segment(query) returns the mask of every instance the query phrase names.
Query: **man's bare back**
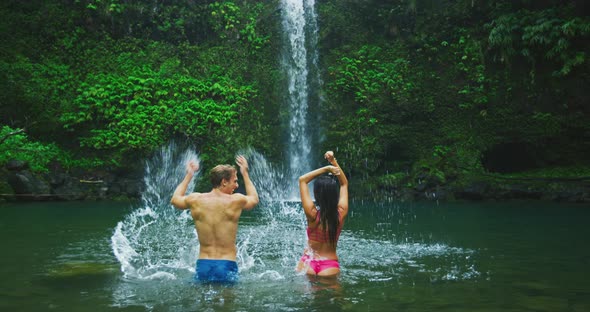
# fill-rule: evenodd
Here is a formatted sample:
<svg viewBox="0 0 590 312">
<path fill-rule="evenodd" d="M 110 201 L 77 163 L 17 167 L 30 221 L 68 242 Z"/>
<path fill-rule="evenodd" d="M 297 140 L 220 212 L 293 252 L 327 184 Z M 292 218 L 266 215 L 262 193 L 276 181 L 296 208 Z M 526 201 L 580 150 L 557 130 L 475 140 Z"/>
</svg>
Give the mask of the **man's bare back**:
<svg viewBox="0 0 590 312">
<path fill-rule="evenodd" d="M 177 187 L 171 200 L 171 204 L 178 209 L 190 209 L 196 228 L 200 245 L 197 269 L 200 280 L 202 275 L 199 271 L 199 260 L 227 260 L 235 262 L 237 257 L 236 239 L 239 217 L 244 209 L 248 210 L 253 208 L 258 204 L 259 200 L 255 187 L 249 177 L 247 160 L 242 156 L 237 156 L 236 162 L 244 179 L 246 195 L 233 192 L 238 188 L 237 171 L 230 165 L 218 165 L 210 171 L 212 187 L 211 191 L 207 193 L 192 193 L 188 195 L 184 195 L 188 186 L 194 174 L 199 168 L 199 163 L 189 162 L 187 166 L 187 173 L 184 179 Z"/>
<path fill-rule="evenodd" d="M 219 259 L 236 260 L 236 238 L 238 225 L 238 221 L 242 211 L 241 207 L 244 206 L 242 198 L 233 195 L 242 195 L 240 194 L 228 195 L 220 192 L 215 189 L 208 193 L 196 194 L 189 195 L 186 201 L 190 208 L 191 214 L 193 218 L 199 239 L 200 245 L 199 259 Z"/>
</svg>

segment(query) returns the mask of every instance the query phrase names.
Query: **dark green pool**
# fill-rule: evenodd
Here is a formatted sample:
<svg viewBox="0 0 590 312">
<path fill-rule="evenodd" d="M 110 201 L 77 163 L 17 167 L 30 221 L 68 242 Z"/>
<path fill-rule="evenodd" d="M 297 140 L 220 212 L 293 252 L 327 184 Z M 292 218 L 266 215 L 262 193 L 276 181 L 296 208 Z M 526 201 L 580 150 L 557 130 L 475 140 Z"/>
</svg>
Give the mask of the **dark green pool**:
<svg viewBox="0 0 590 312">
<path fill-rule="evenodd" d="M 590 251 L 588 247 L 590 212 L 589 206 L 528 202 L 507 203 L 415 204 L 389 203 L 381 204 L 354 202 L 339 244 L 339 252 L 343 273 L 336 282 L 313 281 L 293 271 L 306 239 L 297 203 L 267 203 L 255 211 L 243 214 L 238 239 L 240 247 L 240 283 L 234 287 L 191 284 L 192 251 L 187 253 L 188 258 L 166 260 L 165 246 L 143 246 L 151 252 L 144 262 L 131 262 L 134 272 L 124 271 L 113 250 L 115 227 L 139 205 L 103 202 L 79 202 L 59 203 L 47 202 L 31 204 L 5 204 L 1 206 L 0 235 L 4 251 L 0 259 L 0 310 L 7 311 L 486 311 L 590 311 Z M 190 222 L 179 218 L 180 229 L 193 236 Z M 194 244 L 194 238 L 178 237 L 180 244 Z M 150 272 L 146 266 L 158 263 Z M 157 217 L 155 223 L 169 222 Z M 148 240 L 137 244 L 152 244 Z M 126 235 L 132 241 L 135 235 Z"/>
</svg>

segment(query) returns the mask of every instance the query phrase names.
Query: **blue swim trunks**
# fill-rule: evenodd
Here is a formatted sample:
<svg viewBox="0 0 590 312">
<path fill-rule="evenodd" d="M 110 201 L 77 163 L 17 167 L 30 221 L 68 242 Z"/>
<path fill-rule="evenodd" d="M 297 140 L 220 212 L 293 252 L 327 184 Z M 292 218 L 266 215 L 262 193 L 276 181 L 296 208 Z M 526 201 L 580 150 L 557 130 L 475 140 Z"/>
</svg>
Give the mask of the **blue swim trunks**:
<svg viewBox="0 0 590 312">
<path fill-rule="evenodd" d="M 237 282 L 238 278 L 238 267 L 236 261 L 226 260 L 198 259 L 196 262 L 196 274 L 195 279 L 199 282 L 231 283 Z"/>
</svg>

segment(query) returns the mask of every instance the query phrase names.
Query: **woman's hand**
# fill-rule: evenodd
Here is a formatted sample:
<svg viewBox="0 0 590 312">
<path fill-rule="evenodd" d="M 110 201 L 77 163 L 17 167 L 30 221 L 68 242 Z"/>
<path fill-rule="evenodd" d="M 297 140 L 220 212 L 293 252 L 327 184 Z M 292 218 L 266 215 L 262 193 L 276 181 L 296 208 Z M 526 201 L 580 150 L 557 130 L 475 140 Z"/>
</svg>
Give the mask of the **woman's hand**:
<svg viewBox="0 0 590 312">
<path fill-rule="evenodd" d="M 335 159 L 333 151 L 327 151 L 324 155 L 324 157 L 330 164 L 335 165 L 335 163 L 336 159 Z"/>
<path fill-rule="evenodd" d="M 336 176 L 340 175 L 341 173 L 341 171 L 339 167 L 335 166 L 327 166 L 328 169 L 330 173 Z"/>
</svg>

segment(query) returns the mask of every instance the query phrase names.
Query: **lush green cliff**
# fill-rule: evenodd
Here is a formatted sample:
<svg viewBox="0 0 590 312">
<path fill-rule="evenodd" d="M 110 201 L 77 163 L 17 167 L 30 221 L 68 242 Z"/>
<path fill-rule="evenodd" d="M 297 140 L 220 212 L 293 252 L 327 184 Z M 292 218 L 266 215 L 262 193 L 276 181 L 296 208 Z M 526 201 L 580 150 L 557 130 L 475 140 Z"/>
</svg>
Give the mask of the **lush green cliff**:
<svg viewBox="0 0 590 312">
<path fill-rule="evenodd" d="M 433 1 L 326 0 L 317 2 L 322 87 L 317 91 L 321 100 L 313 105 L 314 126 L 321 134 L 318 150 L 334 149 L 351 177 L 354 195 L 378 194 L 400 198 L 554 198 L 542 194 L 582 188 L 580 201 L 587 197 L 590 172 L 590 129 L 587 87 L 590 83 L 590 6 L 582 1 Z M 235 151 L 250 145 L 276 163 L 284 159 L 284 99 L 285 78 L 280 67 L 279 56 L 283 41 L 278 1 L 142 1 L 134 0 L 10 1 L 0 3 L 0 25 L 4 39 L 0 44 L 0 164 L 5 165 L 11 158 L 28 161 L 33 172 L 43 172 L 54 168 L 121 171 L 137 169 L 139 160 L 172 139 L 191 143 L 199 150 L 205 165 L 230 161 Z M 467 190 L 485 186 L 475 197 Z"/>
</svg>

